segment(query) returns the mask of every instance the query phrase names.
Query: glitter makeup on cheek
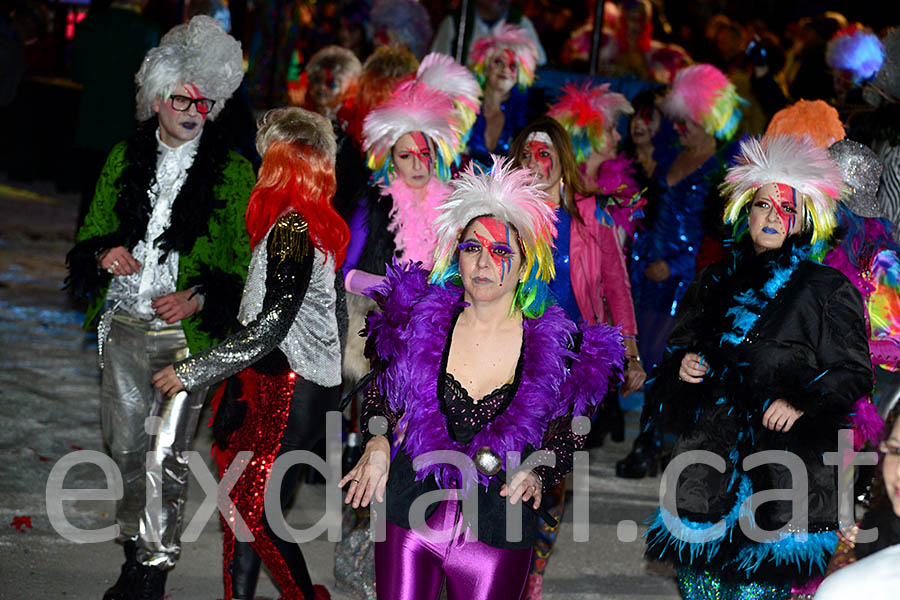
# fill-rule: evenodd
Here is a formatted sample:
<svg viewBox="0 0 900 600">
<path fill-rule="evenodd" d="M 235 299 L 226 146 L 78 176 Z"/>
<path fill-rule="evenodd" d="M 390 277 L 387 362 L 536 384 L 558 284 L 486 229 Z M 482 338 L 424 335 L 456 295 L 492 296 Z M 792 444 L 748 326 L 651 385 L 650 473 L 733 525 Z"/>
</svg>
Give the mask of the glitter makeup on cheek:
<svg viewBox="0 0 900 600">
<path fill-rule="evenodd" d="M 543 141 L 535 141 L 528 142 L 527 146 L 532 156 L 541 167 L 545 177 L 549 182 L 554 165 L 553 156 L 547 143 Z M 546 156 L 542 155 L 546 152 Z"/>
<path fill-rule="evenodd" d="M 510 243 L 509 227 L 492 217 L 482 217 L 476 221 L 483 225 L 494 239 L 490 240 L 483 237 L 476 233 L 475 234 L 485 248 L 489 248 L 491 252 L 491 257 L 500 272 L 500 285 L 502 285 L 506 275 L 511 271 L 512 255 L 512 251 Z M 506 256 L 499 255 L 496 250 L 501 250 L 506 251 Z"/>
<path fill-rule="evenodd" d="M 411 132 L 411 136 L 417 148 L 416 150 L 409 149 L 408 151 L 415 155 L 427 168 L 428 172 L 432 173 L 432 154 L 428 139 L 420 132 Z"/>
</svg>

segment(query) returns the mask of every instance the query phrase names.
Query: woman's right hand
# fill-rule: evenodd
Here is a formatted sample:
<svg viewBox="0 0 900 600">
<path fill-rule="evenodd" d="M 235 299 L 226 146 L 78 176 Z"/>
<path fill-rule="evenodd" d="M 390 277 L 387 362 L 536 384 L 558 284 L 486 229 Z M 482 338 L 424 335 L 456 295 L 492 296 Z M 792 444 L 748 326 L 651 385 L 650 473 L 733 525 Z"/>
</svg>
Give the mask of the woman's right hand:
<svg viewBox="0 0 900 600">
<path fill-rule="evenodd" d="M 703 357 L 696 353 L 689 352 L 685 354 L 681 362 L 678 376 L 680 380 L 689 383 L 701 383 L 703 377 L 708 370 L 708 365 Z"/>
<path fill-rule="evenodd" d="M 375 436 L 368 442 L 364 453 L 354 468 L 350 470 L 338 484 L 342 488 L 350 482 L 344 502 L 356 508 L 368 506 L 374 494 L 375 500 L 381 503 L 384 499 L 384 494 L 388 477 L 390 460 L 390 444 L 385 436 Z"/>
<path fill-rule="evenodd" d="M 115 276 L 121 276 L 130 275 L 136 273 L 140 270 L 141 265 L 123 245 L 105 250 L 97 257 L 99 267 Z"/>
</svg>

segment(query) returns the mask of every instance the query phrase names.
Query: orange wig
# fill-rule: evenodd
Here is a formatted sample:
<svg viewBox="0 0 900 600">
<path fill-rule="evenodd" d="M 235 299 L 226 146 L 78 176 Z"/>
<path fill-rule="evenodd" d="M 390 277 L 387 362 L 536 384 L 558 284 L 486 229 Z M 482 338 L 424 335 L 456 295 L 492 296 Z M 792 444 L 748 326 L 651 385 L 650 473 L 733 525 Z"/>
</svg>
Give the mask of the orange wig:
<svg viewBox="0 0 900 600">
<path fill-rule="evenodd" d="M 336 189 L 334 166 L 334 156 L 320 148 L 297 141 L 278 140 L 271 143 L 265 151 L 256 186 L 251 194 L 246 214 L 246 221 L 253 248 L 261 241 L 278 218 L 292 210 L 301 215 L 307 222 L 311 243 L 322 252 L 333 256 L 336 270 L 343 262 L 350 236 L 348 227 L 335 210 L 331 201 Z"/>
</svg>

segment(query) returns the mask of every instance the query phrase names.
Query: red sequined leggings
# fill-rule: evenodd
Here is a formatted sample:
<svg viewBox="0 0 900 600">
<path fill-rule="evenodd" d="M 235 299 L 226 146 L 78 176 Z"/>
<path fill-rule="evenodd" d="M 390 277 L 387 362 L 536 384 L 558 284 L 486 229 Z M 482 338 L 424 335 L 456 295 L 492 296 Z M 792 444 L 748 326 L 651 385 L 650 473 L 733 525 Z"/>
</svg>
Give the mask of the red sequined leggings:
<svg viewBox="0 0 900 600">
<path fill-rule="evenodd" d="M 241 398 L 250 403 L 241 428 L 235 432 L 226 454 L 229 465 L 239 451 L 250 449 L 253 453 L 230 495 L 236 509 L 243 518 L 254 538 L 254 542 L 238 542 L 225 516 L 223 548 L 225 598 L 253 598 L 261 560 L 265 562 L 284 599 L 297 600 L 314 599 L 313 586 L 299 545 L 279 537 L 273 532 L 264 514 L 264 495 L 266 483 L 274 462 L 281 454 L 295 450 L 310 450 L 325 433 L 325 413 L 337 403 L 338 388 L 323 388 L 292 373 L 285 375 L 261 375 L 249 367 L 238 375 L 252 396 Z M 290 502 L 303 465 L 295 465 L 289 468 L 283 479 L 280 491 L 281 510 Z"/>
</svg>

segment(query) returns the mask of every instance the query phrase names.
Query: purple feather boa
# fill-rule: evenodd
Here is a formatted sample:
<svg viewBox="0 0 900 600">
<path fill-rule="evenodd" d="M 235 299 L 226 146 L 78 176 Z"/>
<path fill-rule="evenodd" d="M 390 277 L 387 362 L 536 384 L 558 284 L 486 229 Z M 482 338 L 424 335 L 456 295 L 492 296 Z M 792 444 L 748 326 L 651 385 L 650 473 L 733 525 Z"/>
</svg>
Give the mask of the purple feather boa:
<svg viewBox="0 0 900 600">
<path fill-rule="evenodd" d="M 577 355 L 570 348 L 576 327 L 559 307 L 549 306 L 542 317 L 524 320 L 522 375 L 517 393 L 504 412 L 487 425 L 466 446 L 455 442 L 449 436 L 444 415 L 439 408 L 437 384 L 445 342 L 456 310 L 465 306 L 460 287 L 427 285 L 425 272 L 417 266 L 400 266 L 395 263 L 388 271 L 384 283 L 373 290 L 371 294 L 383 312 L 368 317 L 369 344 L 387 366 L 378 376 L 377 384 L 391 411 L 401 416 L 396 428 L 407 429 L 402 447 L 412 459 L 432 451 L 458 451 L 472 458 L 480 447 L 489 446 L 506 461 L 507 452 L 522 452 L 526 447 L 541 448 L 550 422 L 562 417 L 589 414 L 604 398 L 610 377 L 621 379 L 624 351 L 621 332 L 613 326 L 599 325 L 584 330 L 580 351 Z M 421 480 L 432 474 L 442 488 L 456 487 L 457 469 L 443 464 L 431 464 L 418 469 L 416 479 Z M 468 494 L 476 481 L 487 487 L 490 480 L 470 467 L 462 471 L 463 488 Z"/>
</svg>

